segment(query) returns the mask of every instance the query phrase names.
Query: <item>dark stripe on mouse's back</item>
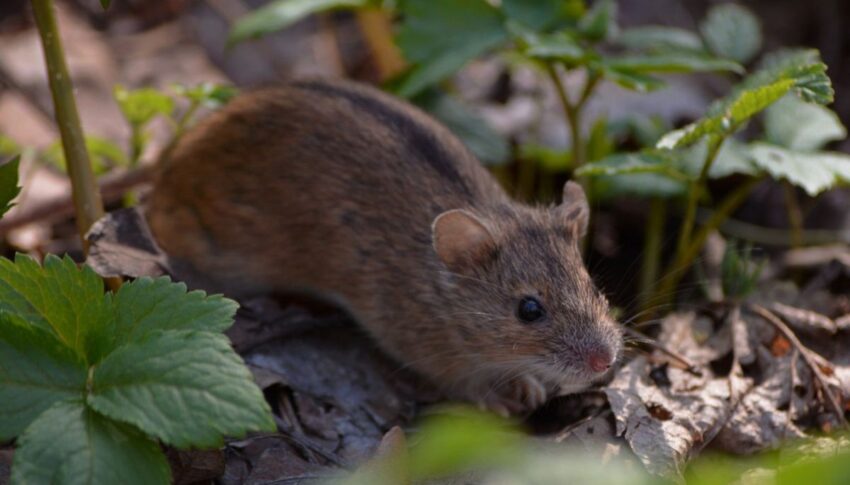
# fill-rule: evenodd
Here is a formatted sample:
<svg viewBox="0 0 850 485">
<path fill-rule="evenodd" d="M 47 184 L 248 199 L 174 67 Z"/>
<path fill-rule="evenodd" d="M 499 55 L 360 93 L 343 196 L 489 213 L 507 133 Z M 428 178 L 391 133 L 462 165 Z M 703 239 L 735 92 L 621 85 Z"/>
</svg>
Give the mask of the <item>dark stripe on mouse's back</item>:
<svg viewBox="0 0 850 485">
<path fill-rule="evenodd" d="M 418 153 L 426 164 L 437 172 L 439 176 L 459 189 L 467 196 L 471 195 L 471 191 L 457 169 L 453 156 L 444 149 L 444 143 L 437 139 L 429 127 L 424 126 L 404 111 L 389 103 L 382 102 L 379 98 L 360 92 L 355 89 L 349 89 L 342 85 L 317 81 L 300 81 L 292 84 L 296 87 L 347 100 L 355 109 L 373 117 L 383 124 L 398 132 L 403 143 L 414 153 Z"/>
</svg>

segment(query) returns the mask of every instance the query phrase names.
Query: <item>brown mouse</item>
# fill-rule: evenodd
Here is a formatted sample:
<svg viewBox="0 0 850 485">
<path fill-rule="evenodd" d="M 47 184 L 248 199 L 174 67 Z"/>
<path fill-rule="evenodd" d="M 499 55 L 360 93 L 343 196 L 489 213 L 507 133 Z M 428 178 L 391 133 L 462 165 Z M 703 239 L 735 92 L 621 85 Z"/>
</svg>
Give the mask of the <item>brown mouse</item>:
<svg viewBox="0 0 850 485">
<path fill-rule="evenodd" d="M 451 396 L 474 401 L 496 411 L 518 413 L 536 408 L 554 393 L 581 390 L 605 374 L 622 349 L 620 328 L 608 315 L 607 299 L 596 289 L 583 264 L 578 245 L 586 230 L 589 209 L 583 190 L 573 181 L 565 184 L 562 203 L 554 207 L 532 207 L 512 201 L 464 145 L 444 127 L 417 108 L 373 88 L 349 82 L 312 79 L 243 94 L 188 132 L 163 161 L 146 210 L 152 232 L 175 266 L 191 276 L 188 282 L 233 295 L 262 292 L 315 291 L 330 297 L 350 311 L 386 353 L 441 385 Z"/>
</svg>

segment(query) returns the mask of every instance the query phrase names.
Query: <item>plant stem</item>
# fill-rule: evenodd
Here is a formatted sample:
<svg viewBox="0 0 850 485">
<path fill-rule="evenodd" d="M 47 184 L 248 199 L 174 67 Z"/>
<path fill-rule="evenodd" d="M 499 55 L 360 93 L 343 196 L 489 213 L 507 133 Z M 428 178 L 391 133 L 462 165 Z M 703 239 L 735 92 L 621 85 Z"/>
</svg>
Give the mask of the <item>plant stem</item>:
<svg viewBox="0 0 850 485">
<path fill-rule="evenodd" d="M 566 89 L 554 64 L 550 63 L 546 65 L 547 71 L 555 87 L 558 98 L 564 112 L 570 134 L 572 147 L 572 166 L 575 168 L 581 167 L 584 162 L 584 152 L 583 141 L 581 138 L 580 115 L 581 107 L 579 104 L 573 105 L 569 98 Z"/>
<path fill-rule="evenodd" d="M 392 22 L 387 12 L 382 9 L 357 9 L 356 14 L 357 23 L 369 49 L 377 71 L 379 80 L 382 84 L 400 73 L 407 67 L 406 62 L 395 43 L 393 37 Z"/>
<path fill-rule="evenodd" d="M 88 253 L 88 243 L 85 236 L 90 227 L 105 214 L 98 186 L 92 169 L 74 96 L 72 83 L 70 78 L 58 29 L 52 0 L 31 0 L 36 24 L 41 38 L 46 65 L 49 84 L 54 105 L 55 118 L 60 132 L 63 150 L 71 183 L 73 200 L 76 213 L 76 225 L 82 242 L 83 252 Z M 114 290 L 120 284 L 120 280 L 109 278 L 106 283 Z"/>
<path fill-rule="evenodd" d="M 801 209 L 793 186 L 785 180 L 782 184 L 784 194 L 786 209 L 791 231 L 791 247 L 795 248 L 799 248 L 803 246 L 803 218 Z"/>
<path fill-rule="evenodd" d="M 638 289 L 641 311 L 647 310 L 657 281 L 661 263 L 662 244 L 664 224 L 666 217 L 666 204 L 663 199 L 656 197 L 650 201 L 650 212 L 647 222 L 644 243 L 644 252 Z"/>
<path fill-rule="evenodd" d="M 688 189 L 688 197 L 684 219 L 680 231 L 676 251 L 676 257 L 679 258 L 686 249 L 689 243 L 695 222 L 696 212 L 700 196 L 704 191 L 710 169 L 725 139 L 723 138 L 713 138 L 709 140 L 709 146 L 698 178 L 690 182 Z"/>
<path fill-rule="evenodd" d="M 755 187 L 761 182 L 763 178 L 752 178 L 739 186 L 722 201 L 718 208 L 694 236 L 690 240 L 682 251 L 677 253 L 675 259 L 668 267 L 654 295 L 649 304 L 655 306 L 661 306 L 671 303 L 673 299 L 673 293 L 684 275 L 686 270 L 697 257 L 710 233 L 718 228 L 746 199 Z"/>
<path fill-rule="evenodd" d="M 85 235 L 92 224 L 104 215 L 102 202 L 90 163 L 72 87 L 57 26 L 52 0 L 32 0 L 32 6 L 39 33 L 41 37 L 51 92 L 55 109 L 55 116 L 61 136 L 63 150 L 72 186 L 73 199 L 77 214 L 77 227 L 85 249 L 87 249 Z"/>
</svg>

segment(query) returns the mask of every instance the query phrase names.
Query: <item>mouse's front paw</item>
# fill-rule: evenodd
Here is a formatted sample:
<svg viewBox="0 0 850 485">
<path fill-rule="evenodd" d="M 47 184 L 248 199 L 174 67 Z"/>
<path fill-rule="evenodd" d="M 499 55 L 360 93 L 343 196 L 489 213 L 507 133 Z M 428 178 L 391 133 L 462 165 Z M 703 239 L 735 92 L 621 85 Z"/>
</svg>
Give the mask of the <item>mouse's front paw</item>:
<svg viewBox="0 0 850 485">
<path fill-rule="evenodd" d="M 535 377 L 527 375 L 512 380 L 496 388 L 492 388 L 484 393 L 478 400 L 479 407 L 506 417 L 513 415 L 522 415 L 527 414 L 544 404 L 548 397 L 548 391 L 542 382 Z"/>
</svg>

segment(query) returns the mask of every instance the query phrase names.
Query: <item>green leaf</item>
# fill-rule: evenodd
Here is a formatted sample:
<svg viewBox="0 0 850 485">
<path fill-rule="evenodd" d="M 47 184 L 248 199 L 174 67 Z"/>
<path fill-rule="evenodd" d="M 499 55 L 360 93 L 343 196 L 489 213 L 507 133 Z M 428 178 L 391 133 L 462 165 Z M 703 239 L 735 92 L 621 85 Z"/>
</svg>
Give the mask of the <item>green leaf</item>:
<svg viewBox="0 0 850 485">
<path fill-rule="evenodd" d="M 601 60 L 602 64 L 610 69 L 638 73 L 679 73 L 728 71 L 732 72 L 743 73 L 745 69 L 737 63 L 729 60 L 691 54 L 667 53 L 669 54 L 642 55 L 638 54 L 606 57 Z"/>
<path fill-rule="evenodd" d="M 850 183 L 850 156 L 842 153 L 824 152 L 804 152 L 787 149 L 765 143 L 752 143 L 749 148 L 749 156 L 755 165 L 767 172 L 775 179 L 782 179 L 804 189 L 810 196 L 814 196 L 841 183 Z"/>
<path fill-rule="evenodd" d="M 82 357 L 87 357 L 89 347 L 96 345 L 95 341 L 102 332 L 110 315 L 104 295 L 102 279 L 88 267 L 78 268 L 75 262 L 68 257 L 61 259 L 53 255 L 47 255 L 43 267 L 30 257 L 18 254 L 14 262 L 0 257 L 0 309 L 16 314 L 25 320 L 49 332 Z"/>
<path fill-rule="evenodd" d="M 844 139 L 847 135 L 847 130 L 833 111 L 822 106 L 805 102 L 796 97 L 787 95 L 768 108 L 765 113 L 765 133 L 767 140 L 774 144 L 795 150 L 808 151 L 820 149 L 829 142 Z"/>
<path fill-rule="evenodd" d="M 101 175 L 109 171 L 115 167 L 126 167 L 130 164 L 129 160 L 121 147 L 110 141 L 104 138 L 86 135 L 85 142 L 90 158 L 93 170 L 96 175 Z M 60 170 L 66 171 L 65 160 L 61 140 L 57 140 L 46 149 L 42 154 L 43 159 Z"/>
<path fill-rule="evenodd" d="M 174 89 L 177 94 L 189 100 L 193 103 L 206 106 L 212 108 L 216 108 L 224 105 L 237 95 L 240 91 L 234 86 L 205 82 L 194 86 L 175 85 Z"/>
<path fill-rule="evenodd" d="M 253 11 L 237 20 L 229 35 L 228 46 L 245 40 L 257 38 L 283 29 L 313 14 L 339 9 L 352 9 L 368 7 L 375 3 L 371 0 L 275 0 Z"/>
<path fill-rule="evenodd" d="M 450 76 L 472 59 L 507 41 L 508 34 L 504 27 L 500 12 L 484 0 L 406 0 L 399 5 L 402 21 L 398 31 L 397 42 L 405 57 L 414 65 L 406 74 L 395 89 L 396 93 L 403 97 L 411 97 Z"/>
<path fill-rule="evenodd" d="M 690 177 L 676 168 L 672 162 L 670 156 L 656 151 L 647 151 L 638 153 L 615 154 L 598 161 L 586 164 L 575 171 L 577 176 L 622 175 L 626 174 L 647 173 L 661 174 L 668 178 L 682 182 L 690 181 Z"/>
<path fill-rule="evenodd" d="M 760 70 L 744 79 L 733 91 L 730 95 L 713 103 L 708 112 L 708 116 L 682 129 L 668 133 L 658 143 L 658 148 L 677 148 L 693 144 L 705 136 L 726 136 L 736 131 L 750 118 L 783 97 L 789 92 L 793 92 L 806 101 L 824 104 L 831 102 L 833 98 L 833 92 L 830 80 L 826 75 L 826 66 L 820 62 L 818 54 L 812 51 L 799 51 L 768 59 L 770 63 Z M 798 62 L 810 62 L 802 65 Z"/>
<path fill-rule="evenodd" d="M 426 96 L 420 96 L 416 103 L 440 121 L 464 142 L 464 143 L 477 158 L 488 165 L 499 165 L 507 162 L 510 155 L 510 148 L 506 139 L 492 129 L 485 120 L 473 112 L 467 107 L 453 98 L 440 92 L 428 92 Z"/>
<path fill-rule="evenodd" d="M 103 9 L 106 10 L 110 7 L 111 3 L 111 0 L 100 0 L 100 3 Z"/>
<path fill-rule="evenodd" d="M 138 126 L 143 126 L 159 115 L 170 116 L 174 110 L 174 102 L 171 97 L 153 88 L 143 88 L 135 90 L 129 90 L 119 85 L 114 88 L 114 96 L 124 117 L 131 125 Z"/>
<path fill-rule="evenodd" d="M 0 157 L 16 155 L 22 151 L 22 147 L 16 142 L 11 138 L 5 135 L 0 134 Z"/>
<path fill-rule="evenodd" d="M 125 343 L 138 341 L 156 330 L 195 330 L 211 332 L 222 332 L 231 326 L 238 304 L 219 295 L 208 296 L 205 292 L 196 290 L 187 293 L 187 286 L 182 283 L 173 283 L 167 276 L 154 279 L 143 277 L 122 285 L 112 300 L 113 308 L 113 328 L 109 331 L 115 340 L 113 345 L 104 350 L 103 354 Z"/>
<path fill-rule="evenodd" d="M 0 218 L 13 206 L 12 201 L 17 197 L 20 192 L 20 188 L 18 184 L 18 173 L 20 158 L 18 155 L 8 162 L 0 165 Z"/>
<path fill-rule="evenodd" d="M 606 66 L 600 66 L 599 68 L 603 73 L 604 77 L 622 87 L 633 91 L 642 92 L 648 92 L 663 88 L 667 84 L 662 80 L 648 75 L 642 74 L 626 69 L 619 69 Z"/>
<path fill-rule="evenodd" d="M 567 32 L 559 32 L 551 34 L 538 35 L 532 32 L 527 32 L 522 34 L 522 39 L 524 44 L 523 53 L 530 58 L 544 60 L 557 60 L 572 64 L 578 62 L 587 56 L 586 52 L 573 36 Z"/>
<path fill-rule="evenodd" d="M 410 475 L 413 481 L 435 478 L 457 473 L 474 467 L 500 465 L 517 461 L 522 444 L 522 435 L 512 428 L 509 422 L 491 415 L 460 408 L 429 418 L 420 428 L 416 444 L 410 449 Z"/>
<path fill-rule="evenodd" d="M 242 437 L 247 431 L 276 429 L 269 407 L 258 387 L 253 382 L 249 371 L 223 335 L 196 331 L 171 330 L 153 333 L 140 341 L 129 343 L 108 355 L 94 371 L 93 390 L 88 396 L 88 404 L 101 413 L 114 419 L 129 423 L 173 446 L 180 447 L 213 447 L 222 445 L 224 436 Z"/>
<path fill-rule="evenodd" d="M 167 461 L 158 444 L 149 439 L 133 427 L 112 421 L 88 409 L 79 401 L 63 401 L 55 404 L 34 421 L 19 440 L 12 467 L 12 484 L 40 484 L 85 485 L 100 484 L 153 485 L 170 483 L 170 471 Z"/>
<path fill-rule="evenodd" d="M 530 143 L 526 143 L 519 147 L 519 156 L 521 160 L 535 161 L 545 170 L 549 172 L 558 173 L 566 172 L 573 166 L 572 153 L 570 149 L 558 149 L 547 146 Z"/>
<path fill-rule="evenodd" d="M 680 154 L 667 151 L 653 150 L 629 154 L 615 154 L 598 161 L 587 164 L 577 170 L 576 175 L 591 177 L 592 192 L 596 198 L 600 199 L 627 196 L 672 198 L 684 195 L 690 177 L 680 167 L 677 158 Z"/>
<path fill-rule="evenodd" d="M 535 31 L 544 31 L 561 24 L 573 24 L 585 13 L 584 2 L 576 0 L 502 0 L 501 7 L 507 18 Z"/>
<path fill-rule="evenodd" d="M 57 401 L 72 398 L 81 398 L 85 388 L 87 369 L 83 360 L 48 332 L 32 325 L 11 314 L 0 311 L 0 442 L 6 441 L 20 434 L 34 419 Z"/>
<path fill-rule="evenodd" d="M 732 3 L 725 3 L 711 8 L 700 26 L 700 30 L 709 49 L 716 55 L 745 63 L 753 59 L 760 49 L 762 42 L 761 28 L 758 18 L 748 9 L 740 5 Z"/>
<path fill-rule="evenodd" d="M 690 31 L 673 27 L 657 26 L 645 26 L 623 30 L 616 39 L 617 43 L 632 50 L 654 52 L 677 51 L 703 53 L 704 49 L 702 41 L 697 35 Z"/>
<path fill-rule="evenodd" d="M 617 5 L 614 0 L 597 0 L 586 14 L 581 19 L 578 25 L 578 29 L 584 37 L 593 41 L 600 41 L 616 34 L 617 9 Z"/>
</svg>

